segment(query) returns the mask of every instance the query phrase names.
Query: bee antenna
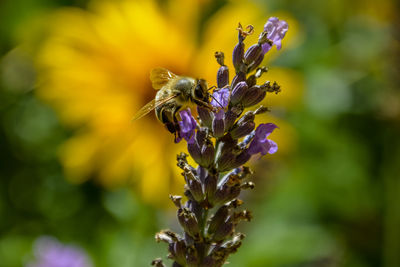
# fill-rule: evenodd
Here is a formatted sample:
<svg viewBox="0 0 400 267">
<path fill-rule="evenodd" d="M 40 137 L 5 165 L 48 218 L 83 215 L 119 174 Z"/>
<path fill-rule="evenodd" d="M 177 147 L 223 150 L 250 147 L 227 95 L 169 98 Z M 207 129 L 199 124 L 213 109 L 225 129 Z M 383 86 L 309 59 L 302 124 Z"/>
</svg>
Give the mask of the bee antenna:
<svg viewBox="0 0 400 267">
<path fill-rule="evenodd" d="M 210 96 L 219 104 L 221 108 L 224 108 L 222 104 L 212 95 Z"/>
<path fill-rule="evenodd" d="M 213 86 L 207 89 L 209 90 L 206 91 L 209 91 L 218 87 L 214 86 L 216 85 Z"/>
</svg>

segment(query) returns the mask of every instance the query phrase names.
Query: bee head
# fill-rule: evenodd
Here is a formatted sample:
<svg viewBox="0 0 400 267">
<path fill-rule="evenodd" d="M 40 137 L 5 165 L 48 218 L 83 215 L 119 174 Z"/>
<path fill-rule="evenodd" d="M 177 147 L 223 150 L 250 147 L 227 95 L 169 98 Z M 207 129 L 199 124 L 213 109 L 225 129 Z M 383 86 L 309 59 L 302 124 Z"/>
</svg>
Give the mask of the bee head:
<svg viewBox="0 0 400 267">
<path fill-rule="evenodd" d="M 206 80 L 202 79 L 197 79 L 196 85 L 195 87 L 194 94 L 195 98 L 196 98 L 203 101 L 208 103 L 208 95 L 207 84 Z"/>
</svg>

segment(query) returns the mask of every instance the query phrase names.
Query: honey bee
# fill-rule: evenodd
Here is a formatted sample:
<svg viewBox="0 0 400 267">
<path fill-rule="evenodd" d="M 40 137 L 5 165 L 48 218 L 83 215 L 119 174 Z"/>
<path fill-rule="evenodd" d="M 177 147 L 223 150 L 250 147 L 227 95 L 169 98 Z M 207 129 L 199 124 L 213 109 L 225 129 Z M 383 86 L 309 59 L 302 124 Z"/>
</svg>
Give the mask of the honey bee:
<svg viewBox="0 0 400 267">
<path fill-rule="evenodd" d="M 153 88 L 158 91 L 154 99 L 141 108 L 133 117 L 132 121 L 138 120 L 153 110 L 155 110 L 155 113 L 158 120 L 165 125 L 169 132 L 173 133 L 175 137 L 179 136 L 179 126 L 177 118 L 177 112 L 187 105 L 194 104 L 211 109 L 213 109 L 209 102 L 210 95 L 208 94 L 207 83 L 204 79 L 195 79 L 195 78 L 179 76 L 164 68 L 156 68 L 151 71 L 150 78 Z"/>
</svg>

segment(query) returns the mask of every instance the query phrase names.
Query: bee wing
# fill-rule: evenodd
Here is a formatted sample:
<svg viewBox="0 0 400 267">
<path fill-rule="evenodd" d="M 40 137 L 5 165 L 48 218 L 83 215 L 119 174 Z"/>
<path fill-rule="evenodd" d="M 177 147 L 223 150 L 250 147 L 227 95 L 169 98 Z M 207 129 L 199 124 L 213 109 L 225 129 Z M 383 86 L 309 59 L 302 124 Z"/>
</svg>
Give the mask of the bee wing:
<svg viewBox="0 0 400 267">
<path fill-rule="evenodd" d="M 152 85 L 155 90 L 159 90 L 160 89 L 165 85 L 172 79 L 178 76 L 164 68 L 156 68 L 151 71 L 150 78 Z"/>
<path fill-rule="evenodd" d="M 161 105 L 178 96 L 174 94 L 161 99 L 157 101 L 154 99 L 141 108 L 133 117 L 132 120 L 132 122 L 137 120 L 148 114 L 150 112 Z"/>
</svg>

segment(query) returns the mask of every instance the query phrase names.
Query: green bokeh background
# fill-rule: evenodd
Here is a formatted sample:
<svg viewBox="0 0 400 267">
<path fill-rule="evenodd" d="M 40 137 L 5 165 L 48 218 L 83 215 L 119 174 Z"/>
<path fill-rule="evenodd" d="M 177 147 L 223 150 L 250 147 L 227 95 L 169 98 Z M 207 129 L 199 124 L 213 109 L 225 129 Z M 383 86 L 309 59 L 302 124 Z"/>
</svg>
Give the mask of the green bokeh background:
<svg viewBox="0 0 400 267">
<path fill-rule="evenodd" d="M 296 153 L 272 167 L 276 173 L 267 181 L 260 182 L 251 195 L 246 196 L 247 205 L 255 215 L 254 222 L 240 226 L 247 235 L 241 250 L 230 258 L 230 266 L 272 267 L 307 266 L 340 266 L 363 267 L 382 266 L 393 267 L 400 266 L 400 108 L 398 76 L 398 22 L 389 17 L 383 20 L 359 11 L 364 2 L 339 0 L 331 2 L 313 0 L 309 1 L 258 1 L 260 6 L 270 11 L 283 10 L 290 12 L 305 30 L 305 38 L 302 44 L 294 49 L 281 54 L 274 64 L 299 71 L 305 80 L 305 90 L 302 101 L 296 110 L 280 115 L 295 127 L 298 134 L 298 146 Z M 21 44 L 21 27 L 38 17 L 61 6 L 86 6 L 86 1 L 4 0 L 0 3 L 0 245 L 0 267 L 22 266 L 31 257 L 33 240 L 42 235 L 51 235 L 66 243 L 77 244 L 87 250 L 96 266 L 147 266 L 153 258 L 166 254 L 166 246 L 154 242 L 154 233 L 165 227 L 175 227 L 173 215 L 145 204 L 127 188 L 108 191 L 90 181 L 80 185 L 69 184 L 64 178 L 56 155 L 58 145 L 72 134 L 58 122 L 55 112 L 37 99 L 34 92 L 35 71 L 29 58 L 14 52 L 15 47 Z M 225 1 L 217 1 L 212 12 L 224 5 Z M 270 169 L 259 166 L 257 172 L 262 174 Z"/>
</svg>

